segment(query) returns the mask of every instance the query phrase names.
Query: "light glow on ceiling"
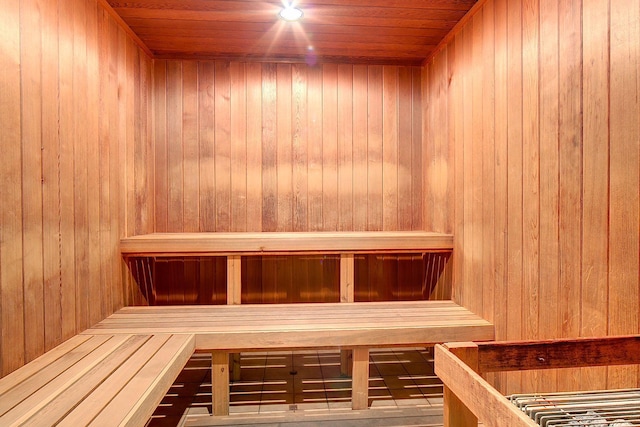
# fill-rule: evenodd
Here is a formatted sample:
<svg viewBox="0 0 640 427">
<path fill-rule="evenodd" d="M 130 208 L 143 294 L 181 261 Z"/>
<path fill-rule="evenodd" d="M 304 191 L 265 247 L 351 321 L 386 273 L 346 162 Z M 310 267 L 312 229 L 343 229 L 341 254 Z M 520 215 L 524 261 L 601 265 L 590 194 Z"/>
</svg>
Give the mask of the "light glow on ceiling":
<svg viewBox="0 0 640 427">
<path fill-rule="evenodd" d="M 290 22 L 295 22 L 299 20 L 304 16 L 302 10 L 296 7 L 292 4 L 285 5 L 284 7 L 279 13 L 279 17 L 284 20 Z"/>
</svg>

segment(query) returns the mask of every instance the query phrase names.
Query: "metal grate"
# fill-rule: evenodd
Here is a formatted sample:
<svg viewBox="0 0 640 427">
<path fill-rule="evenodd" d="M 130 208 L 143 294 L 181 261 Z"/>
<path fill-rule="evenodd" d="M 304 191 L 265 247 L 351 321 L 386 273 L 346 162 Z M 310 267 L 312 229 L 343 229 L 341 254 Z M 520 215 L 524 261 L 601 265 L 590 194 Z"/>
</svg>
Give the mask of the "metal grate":
<svg viewBox="0 0 640 427">
<path fill-rule="evenodd" d="M 509 396 L 509 400 L 524 412 L 541 427 L 580 427 L 584 426 L 595 427 L 623 427 L 640 425 L 640 389 L 625 389 L 619 390 L 557 393 L 539 394 L 520 394 Z"/>
</svg>

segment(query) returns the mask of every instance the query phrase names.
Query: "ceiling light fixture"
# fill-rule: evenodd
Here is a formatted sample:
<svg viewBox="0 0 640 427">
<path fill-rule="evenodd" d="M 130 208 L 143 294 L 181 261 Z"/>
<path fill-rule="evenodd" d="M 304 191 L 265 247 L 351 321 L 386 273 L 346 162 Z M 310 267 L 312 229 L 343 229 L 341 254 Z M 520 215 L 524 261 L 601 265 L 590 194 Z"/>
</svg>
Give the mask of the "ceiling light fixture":
<svg viewBox="0 0 640 427">
<path fill-rule="evenodd" d="M 300 20 L 303 16 L 303 12 L 292 4 L 288 4 L 279 13 L 280 18 L 286 21 L 293 22 Z"/>
</svg>

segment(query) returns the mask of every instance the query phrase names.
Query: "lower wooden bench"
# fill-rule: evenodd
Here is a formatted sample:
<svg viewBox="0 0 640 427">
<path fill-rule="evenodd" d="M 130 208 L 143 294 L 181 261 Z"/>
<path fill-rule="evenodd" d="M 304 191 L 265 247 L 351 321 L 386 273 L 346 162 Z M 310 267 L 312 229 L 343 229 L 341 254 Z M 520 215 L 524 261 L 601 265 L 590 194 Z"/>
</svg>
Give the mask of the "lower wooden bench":
<svg viewBox="0 0 640 427">
<path fill-rule="evenodd" d="M 0 426 L 24 425 L 43 426 L 47 425 L 74 426 L 94 425 L 99 426 L 140 426 L 145 424 L 193 353 L 195 346 L 195 337 L 191 334 L 118 334 L 87 334 L 77 335 L 11 374 L 0 380 Z"/>
<path fill-rule="evenodd" d="M 355 410 L 368 408 L 369 349 L 377 347 L 422 346 L 451 341 L 484 341 L 494 339 L 494 328 L 492 324 L 451 301 L 419 301 L 415 302 L 385 302 L 241 305 L 145 307 L 127 307 L 110 316 L 85 333 L 92 336 L 102 334 L 194 334 L 196 350 L 212 352 L 213 415 L 227 415 L 229 410 L 229 354 L 233 353 L 277 349 L 353 348 L 352 395 L 352 406 Z"/>
</svg>

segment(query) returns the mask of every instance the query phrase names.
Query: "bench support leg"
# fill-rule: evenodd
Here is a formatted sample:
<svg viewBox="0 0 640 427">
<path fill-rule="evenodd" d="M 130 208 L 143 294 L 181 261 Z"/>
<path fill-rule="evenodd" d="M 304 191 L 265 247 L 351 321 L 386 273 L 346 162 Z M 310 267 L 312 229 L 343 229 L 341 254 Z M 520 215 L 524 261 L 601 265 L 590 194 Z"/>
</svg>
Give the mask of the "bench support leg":
<svg viewBox="0 0 640 427">
<path fill-rule="evenodd" d="M 229 415 L 229 354 L 225 352 L 212 352 L 212 399 L 213 415 Z"/>
<path fill-rule="evenodd" d="M 340 261 L 340 301 L 349 303 L 354 302 L 355 261 L 355 257 L 353 253 L 341 254 Z M 348 377 L 352 376 L 352 354 L 351 350 L 341 350 L 341 375 Z"/>
<path fill-rule="evenodd" d="M 233 255 L 229 255 L 227 258 L 227 305 L 236 305 L 241 304 L 242 262 L 241 256 Z M 233 353 L 230 358 L 229 368 L 231 373 L 231 377 L 233 381 L 239 381 L 241 378 L 240 357 L 240 353 Z"/>
<path fill-rule="evenodd" d="M 353 351 L 353 363 L 352 386 L 352 409 L 356 410 L 367 409 L 368 407 L 368 393 L 369 371 L 369 348 L 355 348 Z"/>
</svg>

